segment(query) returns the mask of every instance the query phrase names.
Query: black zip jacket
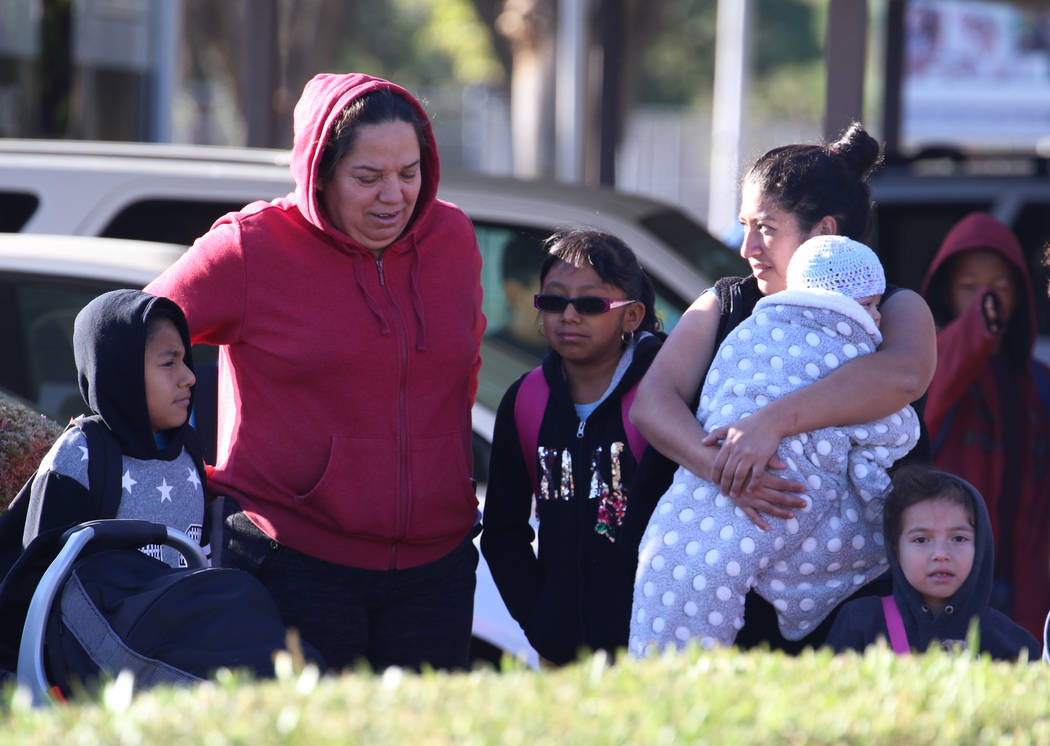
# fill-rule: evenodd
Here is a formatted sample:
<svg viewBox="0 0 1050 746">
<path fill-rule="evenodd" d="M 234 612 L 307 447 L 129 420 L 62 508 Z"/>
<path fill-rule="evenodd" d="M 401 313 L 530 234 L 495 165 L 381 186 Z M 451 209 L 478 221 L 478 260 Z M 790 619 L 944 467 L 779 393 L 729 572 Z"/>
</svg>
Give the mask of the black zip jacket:
<svg viewBox="0 0 1050 746">
<path fill-rule="evenodd" d="M 537 439 L 539 453 L 546 453 L 545 463 L 536 462 L 540 488 L 535 510 L 539 523 L 538 558 L 532 548 L 535 532 L 529 521 L 533 503 L 532 490 L 519 439 L 513 406 L 522 379 L 512 384 L 501 401 L 495 424 L 481 540 L 481 547 L 504 602 L 540 656 L 558 665 L 575 660 L 581 649 L 614 651 L 627 643 L 638 543 L 660 493 L 640 489 L 641 500 L 634 500 L 633 479 L 638 469 L 638 455 L 630 452 L 621 413 L 621 396 L 643 376 L 663 340 L 650 334 L 639 341 L 632 362 L 616 389 L 592 412 L 581 431 L 559 355 L 551 350 L 542 366 L 550 394 Z M 648 446 L 644 461 L 664 462 L 663 469 L 673 471 L 673 465 Z M 620 451 L 615 468 L 612 452 Z"/>
<path fill-rule="evenodd" d="M 900 565 L 896 546 L 887 545 L 887 555 L 893 582 L 893 596 L 900 611 L 910 647 L 913 651 L 923 652 L 933 643 L 952 644 L 965 643 L 970 621 L 977 618 L 980 652 L 998 660 L 1016 660 L 1023 650 L 1028 650 L 1028 661 L 1039 661 L 1041 656 L 1040 644 L 1030 633 L 1005 615 L 989 606 L 993 583 L 994 559 L 994 543 L 989 516 L 982 495 L 966 482 L 972 495 L 976 509 L 974 533 L 975 555 L 970 574 L 938 615 L 931 614 L 921 595 L 908 581 Z M 862 651 L 879 638 L 889 639 L 880 597 L 867 597 L 848 602 L 839 610 L 827 638 L 827 645 L 837 651 L 850 650 Z M 895 535 L 897 528 L 886 525 L 883 530 L 886 536 Z"/>
</svg>

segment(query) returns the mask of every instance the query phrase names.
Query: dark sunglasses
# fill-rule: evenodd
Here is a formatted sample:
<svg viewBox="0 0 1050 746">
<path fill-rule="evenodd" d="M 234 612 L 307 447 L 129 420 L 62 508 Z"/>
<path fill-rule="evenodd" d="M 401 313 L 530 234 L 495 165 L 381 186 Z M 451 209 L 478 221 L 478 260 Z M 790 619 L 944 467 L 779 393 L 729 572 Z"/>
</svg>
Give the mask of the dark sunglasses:
<svg viewBox="0 0 1050 746">
<path fill-rule="evenodd" d="M 598 315 L 638 301 L 632 300 L 612 299 L 594 296 L 584 296 L 573 298 L 549 294 L 535 294 L 534 299 L 534 306 L 542 312 L 563 313 L 569 304 L 572 304 L 577 313 L 584 315 Z"/>
</svg>

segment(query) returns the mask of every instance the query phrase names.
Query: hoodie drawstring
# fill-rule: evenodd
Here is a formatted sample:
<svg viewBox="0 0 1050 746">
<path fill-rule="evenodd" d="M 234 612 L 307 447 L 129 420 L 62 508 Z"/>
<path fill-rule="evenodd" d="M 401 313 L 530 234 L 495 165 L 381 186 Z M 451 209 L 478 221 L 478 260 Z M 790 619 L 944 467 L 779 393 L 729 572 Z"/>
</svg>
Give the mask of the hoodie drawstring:
<svg viewBox="0 0 1050 746">
<path fill-rule="evenodd" d="M 369 308 L 380 324 L 380 333 L 383 335 L 390 335 L 392 331 L 385 316 L 376 300 L 368 290 L 362 278 L 364 256 L 357 252 L 351 252 L 352 261 L 355 279 L 358 287 L 364 297 Z"/>
<path fill-rule="evenodd" d="M 419 253 L 414 245 L 411 249 L 412 257 L 410 272 L 410 290 L 413 307 L 418 327 L 416 350 L 423 351 L 427 349 L 422 297 L 419 288 Z"/>
<path fill-rule="evenodd" d="M 412 258 L 410 268 L 410 290 L 412 305 L 418 329 L 416 345 L 416 350 L 425 351 L 427 347 L 422 297 L 419 288 L 419 278 L 420 266 L 419 255 L 414 246 L 411 248 Z M 380 324 L 380 331 L 382 335 L 390 335 L 392 331 L 386 317 L 377 300 L 368 290 L 362 276 L 364 259 L 361 254 L 354 252 L 352 258 L 355 280 L 369 308 Z"/>
</svg>

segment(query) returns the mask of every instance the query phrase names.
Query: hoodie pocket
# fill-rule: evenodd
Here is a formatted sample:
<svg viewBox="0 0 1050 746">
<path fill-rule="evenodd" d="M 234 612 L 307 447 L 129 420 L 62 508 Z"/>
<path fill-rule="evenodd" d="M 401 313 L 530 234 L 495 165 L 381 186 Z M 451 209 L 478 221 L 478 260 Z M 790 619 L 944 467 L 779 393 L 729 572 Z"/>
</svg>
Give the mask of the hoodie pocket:
<svg viewBox="0 0 1050 746">
<path fill-rule="evenodd" d="M 399 483 L 398 478 L 398 449 L 395 441 L 387 438 L 365 438 L 336 435 L 332 437 L 329 459 L 320 480 L 307 493 L 297 497 L 322 520 L 334 524 L 343 534 L 381 538 L 396 537 Z"/>
<path fill-rule="evenodd" d="M 410 470 L 411 500 L 407 538 L 425 541 L 463 534 L 474 521 L 478 504 L 471 481 L 469 462 L 464 450 L 464 441 L 461 432 L 451 432 L 429 437 L 414 437 L 411 441 L 409 465 Z"/>
</svg>

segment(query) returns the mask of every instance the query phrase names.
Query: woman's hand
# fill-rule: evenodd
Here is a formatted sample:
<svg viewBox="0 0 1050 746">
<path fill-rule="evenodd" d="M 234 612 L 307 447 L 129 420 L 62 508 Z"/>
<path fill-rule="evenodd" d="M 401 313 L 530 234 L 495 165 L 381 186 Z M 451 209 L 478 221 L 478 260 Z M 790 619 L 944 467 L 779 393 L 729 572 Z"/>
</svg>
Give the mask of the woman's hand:
<svg viewBox="0 0 1050 746">
<path fill-rule="evenodd" d="M 804 485 L 776 475 L 768 469 L 781 469 L 786 466 L 775 456 L 771 461 L 767 470 L 762 470 L 757 477 L 752 479 L 749 487 L 737 497 L 732 498 L 736 504 L 752 521 L 761 531 L 768 531 L 771 527 L 761 514 L 765 514 L 782 519 L 790 519 L 795 515 L 789 508 L 803 509 L 807 503 L 795 494 L 805 491 Z"/>
<path fill-rule="evenodd" d="M 711 431 L 703 441 L 704 446 L 721 442 L 721 447 L 713 465 L 710 479 L 721 487 L 722 494 L 736 499 L 750 486 L 753 479 L 758 477 L 768 466 L 775 454 L 781 440 L 787 433 L 782 431 L 768 414 L 769 405 L 742 419 Z"/>
<path fill-rule="evenodd" d="M 767 470 L 780 470 L 787 466 L 776 456 L 776 450 L 783 436 L 767 413 L 767 407 L 750 416 L 714 430 L 702 441 L 706 447 L 721 441 L 721 447 L 712 467 L 710 479 L 746 513 L 756 525 L 768 531 L 769 525 L 759 516 L 759 512 L 786 519 L 793 516 L 789 509 L 805 507 L 806 503 L 793 494 L 805 491 L 805 486 L 778 476 Z"/>
</svg>

